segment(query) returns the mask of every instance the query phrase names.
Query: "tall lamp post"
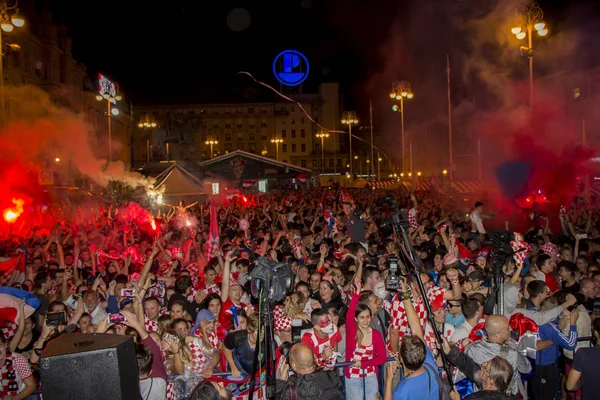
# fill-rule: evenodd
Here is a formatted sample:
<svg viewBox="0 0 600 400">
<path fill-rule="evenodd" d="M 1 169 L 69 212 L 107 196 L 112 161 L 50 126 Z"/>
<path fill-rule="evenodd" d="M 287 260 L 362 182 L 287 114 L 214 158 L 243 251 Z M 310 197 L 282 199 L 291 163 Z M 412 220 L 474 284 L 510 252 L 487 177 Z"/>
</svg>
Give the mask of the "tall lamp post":
<svg viewBox="0 0 600 400">
<path fill-rule="evenodd" d="M 276 159 L 278 162 L 278 147 L 280 143 L 283 143 L 283 139 L 279 138 L 274 138 L 276 139 L 271 139 L 271 143 L 274 143 L 276 148 Z"/>
<path fill-rule="evenodd" d="M 213 146 L 217 144 L 218 144 L 218 140 L 214 140 L 210 139 L 205 142 L 206 145 L 210 145 L 210 159 L 212 159 L 214 154 L 213 150 Z"/>
<path fill-rule="evenodd" d="M 350 171 L 350 177 L 352 178 L 353 174 L 352 149 L 352 125 L 358 124 L 358 120 L 354 111 L 344 111 L 342 117 L 341 123 L 347 125 L 349 129 L 349 149 Z"/>
<path fill-rule="evenodd" d="M 410 82 L 406 81 L 394 81 L 392 84 L 392 90 L 390 93 L 390 98 L 393 100 L 400 100 L 399 108 L 397 104 L 393 104 L 392 110 L 401 113 L 401 129 L 402 151 L 402 167 L 401 171 L 406 172 L 405 155 L 406 150 L 405 143 L 404 114 L 404 98 L 411 99 L 415 96 L 411 90 Z"/>
<path fill-rule="evenodd" d="M 521 46 L 520 49 L 522 55 L 526 55 L 529 60 L 529 97 L 530 107 L 533 107 L 534 92 L 533 83 L 533 43 L 532 43 L 534 30 L 539 36 L 544 37 L 549 33 L 545 23 L 543 21 L 543 12 L 540 6 L 535 2 L 530 5 L 518 8 L 517 12 L 520 22 L 520 26 L 516 26 L 511 29 L 511 32 L 516 35 L 517 39 L 521 40 L 527 37 L 528 41 L 528 46 Z"/>
<path fill-rule="evenodd" d="M 105 114 L 107 116 L 108 130 L 109 162 L 112 162 L 112 142 L 111 117 L 119 115 L 119 110 L 111 106 L 113 103 L 115 106 L 118 101 L 122 100 L 122 96 L 118 92 L 118 85 L 115 83 L 109 80 L 101 74 L 99 74 L 99 87 L 98 85 L 99 94 L 95 97 L 99 101 L 107 101 L 107 110 Z"/>
<path fill-rule="evenodd" d="M 0 27 L 3 32 L 12 32 L 15 26 L 19 28 L 24 26 L 25 22 L 24 18 L 20 15 L 17 7 L 18 3 L 16 0 L 13 5 L 9 5 L 6 0 L 0 0 Z M 5 125 L 5 106 L 4 83 L 3 67 L 4 45 L 2 41 L 2 33 L 0 30 L 0 109 L 1 123 Z"/>
<path fill-rule="evenodd" d="M 316 137 L 321 139 L 321 174 L 325 173 L 324 172 L 325 165 L 324 150 L 324 138 L 328 138 L 330 134 L 322 132 L 317 134 L 316 133 Z"/>
</svg>

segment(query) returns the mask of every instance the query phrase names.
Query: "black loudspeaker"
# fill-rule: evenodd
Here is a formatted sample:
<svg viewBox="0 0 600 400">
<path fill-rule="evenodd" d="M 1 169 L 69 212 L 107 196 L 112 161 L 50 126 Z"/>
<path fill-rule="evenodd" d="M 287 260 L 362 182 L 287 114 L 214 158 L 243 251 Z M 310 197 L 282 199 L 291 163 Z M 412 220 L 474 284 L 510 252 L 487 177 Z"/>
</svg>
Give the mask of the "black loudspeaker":
<svg viewBox="0 0 600 400">
<path fill-rule="evenodd" d="M 64 334 L 48 344 L 41 357 L 39 365 L 43 398 L 47 400 L 82 399 L 91 400 L 125 400 L 140 399 L 137 362 L 133 337 L 127 335 L 105 334 Z"/>
</svg>

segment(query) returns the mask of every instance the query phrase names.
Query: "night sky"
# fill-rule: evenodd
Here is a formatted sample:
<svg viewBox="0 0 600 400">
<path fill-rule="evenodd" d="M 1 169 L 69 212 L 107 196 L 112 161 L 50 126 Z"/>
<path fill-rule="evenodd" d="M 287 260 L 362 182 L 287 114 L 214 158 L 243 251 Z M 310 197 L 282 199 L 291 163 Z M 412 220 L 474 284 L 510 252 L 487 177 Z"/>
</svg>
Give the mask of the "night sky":
<svg viewBox="0 0 600 400">
<path fill-rule="evenodd" d="M 364 95 L 374 93 L 370 78 L 384 68 L 389 50 L 382 51 L 382 46 L 389 45 L 392 26 L 394 34 L 402 36 L 397 51 L 403 53 L 403 61 L 393 68 L 399 79 L 407 75 L 418 84 L 425 82 L 431 73 L 443 76 L 446 52 L 462 45 L 449 29 L 449 16 L 432 13 L 447 31 L 435 32 L 428 28 L 431 21 L 419 21 L 425 3 L 430 9 L 443 4 L 463 7 L 465 13 L 477 13 L 482 0 L 430 0 L 426 1 L 354 0 L 309 0 L 197 1 L 183 0 L 168 2 L 108 0 L 100 1 L 45 0 L 37 5 L 47 4 L 57 22 L 63 21 L 73 39 L 74 56 L 94 73 L 103 72 L 120 84 L 125 95 L 140 103 L 167 103 L 171 94 L 207 87 L 237 86 L 249 83 L 247 79 L 235 75 L 243 69 L 270 84 L 276 84 L 271 72 L 273 57 L 283 49 L 296 49 L 306 54 L 311 65 L 311 74 L 304 86 L 304 92 L 315 91 L 321 81 L 339 81 L 349 107 L 364 107 Z M 572 15 L 575 5 L 589 2 L 561 0 L 539 0 L 547 19 L 559 29 Z M 426 57 L 435 57 L 434 68 L 422 64 Z M 246 11 L 230 14 L 236 8 Z M 390 90 L 386 87 L 381 89 L 382 93 Z"/>
</svg>

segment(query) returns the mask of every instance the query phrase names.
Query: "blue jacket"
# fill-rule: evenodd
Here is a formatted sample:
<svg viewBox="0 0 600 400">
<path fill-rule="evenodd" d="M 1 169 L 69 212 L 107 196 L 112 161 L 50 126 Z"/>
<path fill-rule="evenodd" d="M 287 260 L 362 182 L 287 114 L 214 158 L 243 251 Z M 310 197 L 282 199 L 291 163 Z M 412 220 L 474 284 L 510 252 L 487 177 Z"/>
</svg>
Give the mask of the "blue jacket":
<svg viewBox="0 0 600 400">
<path fill-rule="evenodd" d="M 550 365 L 556 363 L 559 355 L 560 347 L 569 350 L 575 349 L 577 342 L 578 334 L 576 325 L 570 325 L 569 335 L 566 337 L 554 323 L 547 323 L 539 327 L 539 336 L 540 340 L 550 340 L 554 343 L 546 349 L 536 352 L 536 365 Z"/>
</svg>

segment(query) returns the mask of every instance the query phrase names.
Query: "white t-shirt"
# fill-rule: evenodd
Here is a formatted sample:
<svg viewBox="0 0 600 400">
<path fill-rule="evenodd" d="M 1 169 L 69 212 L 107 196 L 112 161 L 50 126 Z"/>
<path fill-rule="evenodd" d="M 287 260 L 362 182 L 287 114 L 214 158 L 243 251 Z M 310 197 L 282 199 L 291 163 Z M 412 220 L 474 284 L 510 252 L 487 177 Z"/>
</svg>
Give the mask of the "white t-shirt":
<svg viewBox="0 0 600 400">
<path fill-rule="evenodd" d="M 154 378 L 150 378 L 144 379 L 139 381 L 141 398 L 144 400 L 166 400 L 166 393 L 167 385 L 165 380 L 161 378 L 156 377 Z"/>
</svg>

